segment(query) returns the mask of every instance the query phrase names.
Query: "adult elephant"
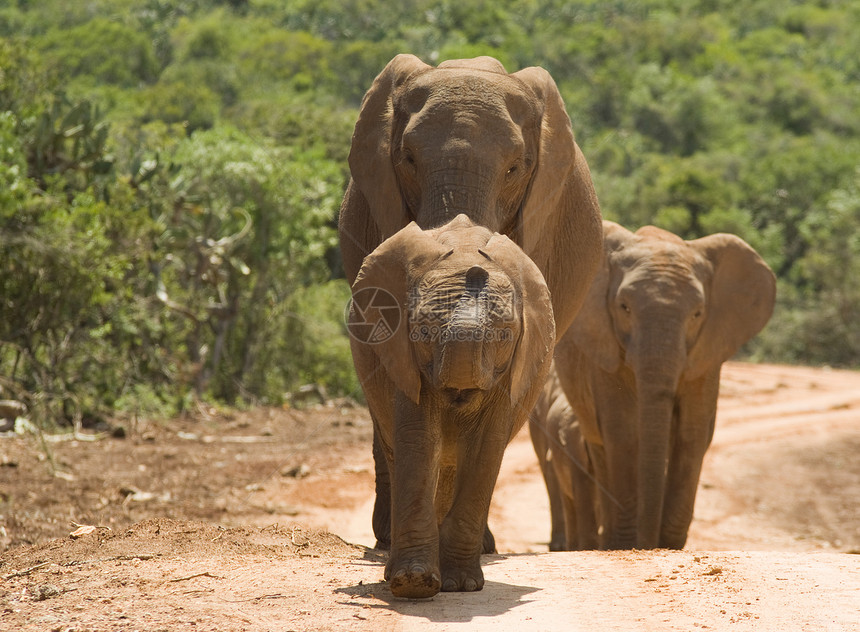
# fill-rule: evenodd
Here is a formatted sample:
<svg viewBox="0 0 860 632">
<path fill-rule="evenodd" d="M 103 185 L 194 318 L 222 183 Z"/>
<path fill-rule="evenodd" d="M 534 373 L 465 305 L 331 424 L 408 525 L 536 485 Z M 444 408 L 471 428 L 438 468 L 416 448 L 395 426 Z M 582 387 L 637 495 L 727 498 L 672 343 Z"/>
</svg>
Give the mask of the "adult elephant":
<svg viewBox="0 0 860 632">
<path fill-rule="evenodd" d="M 775 298 L 775 276 L 760 256 L 739 237 L 723 233 L 688 241 L 655 227 L 642 227 L 635 234 L 614 223 L 604 221 L 604 260 L 580 313 L 556 348 L 555 366 L 564 389 L 578 417 L 599 481 L 602 524 L 601 548 L 682 548 L 686 542 L 703 458 L 713 436 L 721 366 L 738 348 L 762 329 L 771 316 Z"/>
<path fill-rule="evenodd" d="M 339 221 L 340 246 L 347 279 L 352 285 L 366 255 L 413 220 L 421 230 L 439 227 L 462 212 L 476 224 L 508 236 L 532 259 L 543 275 L 551 294 L 557 333 L 563 332 L 572 322 L 599 263 L 601 236 L 600 213 L 586 161 L 574 140 L 568 116 L 555 83 L 545 70 L 533 66 L 508 75 L 500 62 L 488 57 L 447 61 L 434 68 L 411 55 L 397 55 L 377 77 L 363 100 L 349 155 L 351 178 L 342 204 Z M 377 433 L 374 437 L 377 499 L 373 514 L 373 528 L 380 548 L 390 547 L 390 482 Z M 372 417 L 377 418 L 376 394 L 394 393 L 395 385 L 383 366 L 379 366 L 380 379 L 372 384 L 363 383 Z M 485 550 L 493 549 L 492 538 L 487 539 Z"/>
<path fill-rule="evenodd" d="M 390 237 L 366 257 L 354 284 L 349 324 L 355 365 L 374 414 L 375 427 L 391 479 L 391 550 L 385 573 L 394 596 L 409 598 L 429 597 L 441 590 L 475 591 L 484 586 L 480 560 L 490 501 L 506 445 L 523 424 L 542 387 L 551 363 L 555 334 L 549 291 L 537 266 L 509 238 L 476 225 L 463 214 L 440 228 L 423 231 L 413 222 Z"/>
</svg>

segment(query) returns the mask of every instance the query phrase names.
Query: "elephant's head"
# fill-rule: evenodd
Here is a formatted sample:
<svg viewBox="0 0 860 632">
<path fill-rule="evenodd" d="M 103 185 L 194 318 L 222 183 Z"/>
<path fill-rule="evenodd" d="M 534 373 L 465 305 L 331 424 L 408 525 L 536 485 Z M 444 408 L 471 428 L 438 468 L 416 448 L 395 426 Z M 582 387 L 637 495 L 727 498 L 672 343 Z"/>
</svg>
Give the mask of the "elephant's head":
<svg viewBox="0 0 860 632">
<path fill-rule="evenodd" d="M 679 413 L 679 395 L 692 383 L 705 377 L 717 379 L 720 365 L 764 327 L 771 315 L 775 298 L 775 277 L 769 267 L 749 245 L 736 236 L 720 233 L 689 242 L 656 227 L 644 227 L 634 234 L 614 223 L 604 222 L 604 262 L 568 335 L 605 373 L 625 373 L 635 388 L 639 410 L 639 445 L 638 500 L 639 546 L 651 548 L 658 544 L 672 426 Z M 711 433 L 710 420 L 701 420 L 701 433 Z"/>
<path fill-rule="evenodd" d="M 667 391 L 674 392 L 679 379 L 691 380 L 720 365 L 763 328 L 771 316 L 775 299 L 775 278 L 769 267 L 748 244 L 734 235 L 717 234 L 691 241 L 684 241 L 672 233 L 650 226 L 639 229 L 635 234 L 612 222 L 604 221 L 604 260 L 571 333 L 572 337 L 606 372 L 616 372 L 622 362 L 635 371 L 653 362 L 655 372 L 666 380 Z"/>
<path fill-rule="evenodd" d="M 463 214 L 438 229 L 423 231 L 413 222 L 388 239 L 366 258 L 352 289 L 355 297 L 373 287 L 386 291 L 401 310 L 398 327 L 389 335 L 372 346 L 393 383 L 417 404 L 423 389 L 433 389 L 443 395 L 455 408 L 478 407 L 486 394 L 504 389 L 514 405 L 542 379 L 548 369 L 555 338 L 554 322 L 548 289 L 537 266 L 509 238 L 474 224 Z M 355 303 L 350 314 L 351 323 L 363 322 L 367 317 Z"/>
<path fill-rule="evenodd" d="M 367 243 L 377 244 L 413 221 L 423 230 L 439 227 L 459 214 L 465 214 L 476 224 L 512 238 L 539 267 L 551 291 L 558 325 L 566 329 L 580 304 L 599 255 L 599 210 L 585 159 L 574 140 L 569 118 L 555 83 L 546 71 L 536 66 L 508 74 L 500 62 L 490 57 L 447 61 L 433 68 L 411 55 L 398 55 L 384 68 L 366 94 L 355 129 L 349 159 L 352 178 L 342 210 L 340 230 L 345 269 L 350 279 L 368 252 L 360 250 Z M 353 222 L 351 212 L 359 208 L 362 219 Z M 364 220 L 365 213 L 373 219 L 370 226 Z"/>
</svg>

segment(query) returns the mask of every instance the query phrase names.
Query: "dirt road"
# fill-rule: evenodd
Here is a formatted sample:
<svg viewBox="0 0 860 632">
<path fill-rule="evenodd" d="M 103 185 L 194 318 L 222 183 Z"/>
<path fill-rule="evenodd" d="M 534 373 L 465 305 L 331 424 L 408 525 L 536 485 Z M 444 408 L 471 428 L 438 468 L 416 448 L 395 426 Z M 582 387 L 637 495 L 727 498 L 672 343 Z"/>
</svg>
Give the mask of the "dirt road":
<svg viewBox="0 0 860 632">
<path fill-rule="evenodd" d="M 369 423 L 364 409 L 336 405 L 308 411 L 259 410 L 229 417 L 214 411 L 168 424 L 126 422 L 126 437 L 51 442 L 43 446 L 33 438 L 7 435 L 0 438 L 0 551 L 0 630 L 487 630 L 860 630 L 860 555 L 860 485 L 860 373 L 729 362 L 724 369 L 716 435 L 705 462 L 689 543 L 686 551 L 545 553 L 550 528 L 546 496 L 526 432 L 517 437 L 506 454 L 490 518 L 501 554 L 485 557 L 486 588 L 478 594 L 441 594 L 427 602 L 395 601 L 382 580 L 383 555 L 369 549 L 372 488 Z M 90 534 L 70 538 L 78 524 L 96 527 Z"/>
</svg>

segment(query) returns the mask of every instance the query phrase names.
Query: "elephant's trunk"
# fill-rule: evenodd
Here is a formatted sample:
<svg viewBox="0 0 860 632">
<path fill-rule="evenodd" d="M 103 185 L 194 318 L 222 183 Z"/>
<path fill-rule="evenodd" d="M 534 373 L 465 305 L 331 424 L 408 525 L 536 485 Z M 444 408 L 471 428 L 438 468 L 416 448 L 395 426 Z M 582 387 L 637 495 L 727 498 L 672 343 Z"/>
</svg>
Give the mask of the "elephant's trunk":
<svg viewBox="0 0 860 632">
<path fill-rule="evenodd" d="M 435 226 L 448 221 L 462 212 L 480 224 L 487 224 L 488 228 L 497 231 L 504 227 L 491 226 L 491 221 L 497 214 L 490 206 L 492 198 L 490 194 L 491 184 L 489 174 L 478 172 L 472 161 L 450 159 L 452 166 L 438 169 L 429 180 L 417 219 L 421 226 Z"/>
<path fill-rule="evenodd" d="M 486 271 L 476 265 L 466 273 L 465 290 L 455 306 L 442 333 L 441 352 L 437 369 L 437 386 L 455 391 L 485 390 L 491 387 L 492 374 L 485 370 L 486 361 L 485 352 L 489 329 L 491 325 L 490 312 L 485 288 L 488 276 Z"/>
<path fill-rule="evenodd" d="M 638 484 L 637 497 L 637 548 L 646 549 L 658 548 L 659 544 L 665 495 L 670 436 L 674 409 L 674 394 L 665 389 L 649 385 L 639 390 L 640 403 Z"/>
<path fill-rule="evenodd" d="M 481 342 L 467 339 L 478 328 L 469 328 L 463 327 L 450 332 L 455 338 L 443 345 L 438 370 L 438 384 L 440 388 L 461 391 L 476 389 L 485 390 L 490 386 L 482 372 L 483 357 L 483 346 Z"/>
<path fill-rule="evenodd" d="M 675 408 L 676 391 L 683 365 L 681 361 L 686 355 L 683 347 L 677 349 L 673 335 L 657 335 L 645 344 L 637 360 L 635 369 L 639 412 L 639 437 L 637 487 L 637 547 L 644 549 L 658 548 L 659 544 L 665 499 L 668 463 Z"/>
</svg>

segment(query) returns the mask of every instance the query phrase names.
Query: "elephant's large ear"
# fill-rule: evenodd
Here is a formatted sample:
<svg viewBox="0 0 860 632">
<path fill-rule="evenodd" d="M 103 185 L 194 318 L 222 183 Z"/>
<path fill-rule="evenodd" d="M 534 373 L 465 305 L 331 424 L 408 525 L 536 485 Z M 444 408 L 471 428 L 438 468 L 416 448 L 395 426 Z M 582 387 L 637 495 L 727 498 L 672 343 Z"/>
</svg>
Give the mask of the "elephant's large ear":
<svg viewBox="0 0 860 632">
<path fill-rule="evenodd" d="M 551 364 L 551 359 L 556 339 L 551 297 L 542 274 L 534 262 L 512 241 L 504 235 L 495 234 L 482 250 L 507 273 L 510 278 L 521 287 L 522 333 L 511 364 L 511 402 L 516 404 L 537 384 L 543 385 Z"/>
<path fill-rule="evenodd" d="M 538 162 L 522 212 L 519 241 L 527 255 L 535 261 L 543 273 L 552 294 L 558 336 L 567 329 L 583 301 L 590 281 L 594 274 L 599 260 L 601 231 L 599 206 L 586 160 L 574 139 L 570 121 L 556 84 L 547 71 L 539 67 L 531 67 L 512 74 L 529 86 L 544 105 Z"/>
<path fill-rule="evenodd" d="M 713 274 L 706 300 L 706 317 L 698 337 L 688 357 L 687 376 L 693 380 L 728 359 L 747 341 L 759 332 L 770 319 L 775 302 L 776 284 L 775 275 L 755 250 L 739 237 L 728 234 L 716 234 L 687 243 L 704 255 L 713 265 Z"/>
<path fill-rule="evenodd" d="M 634 235 L 616 223 L 604 221 L 604 254 L 599 270 L 590 287 L 584 303 L 567 334 L 565 340 L 573 343 L 588 357 L 606 372 L 612 373 L 618 370 L 621 360 L 621 349 L 614 332 L 614 326 L 609 308 L 611 275 L 610 257 L 613 252 L 622 249 L 629 240 L 633 239 Z"/>
<path fill-rule="evenodd" d="M 358 189 L 368 203 L 370 213 L 378 227 L 383 239 L 391 236 L 407 224 L 408 220 L 391 160 L 392 121 L 393 117 L 392 98 L 394 90 L 415 74 L 430 67 L 413 55 L 401 54 L 391 60 L 377 77 L 364 97 L 352 140 L 349 161 L 352 177 Z"/>
<path fill-rule="evenodd" d="M 369 345 L 378 357 L 391 381 L 416 404 L 419 400 L 421 385 L 420 376 L 409 341 L 408 304 L 408 271 L 416 253 L 424 247 L 425 242 L 431 242 L 438 248 L 437 242 L 423 232 L 412 222 L 381 244 L 366 257 L 352 287 L 353 300 L 350 306 L 349 325 L 351 336 L 351 345 Z"/>
</svg>

